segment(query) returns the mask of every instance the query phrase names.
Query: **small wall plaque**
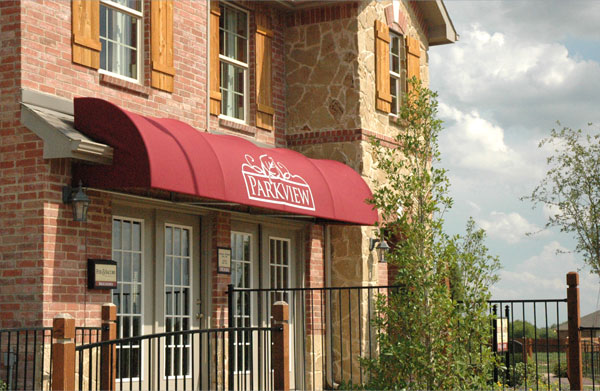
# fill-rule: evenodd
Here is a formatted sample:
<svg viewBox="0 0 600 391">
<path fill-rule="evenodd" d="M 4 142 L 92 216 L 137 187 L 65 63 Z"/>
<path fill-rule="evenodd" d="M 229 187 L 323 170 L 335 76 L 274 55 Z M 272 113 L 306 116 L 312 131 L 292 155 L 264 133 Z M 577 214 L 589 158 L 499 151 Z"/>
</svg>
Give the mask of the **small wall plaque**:
<svg viewBox="0 0 600 391">
<path fill-rule="evenodd" d="M 219 247 L 217 248 L 218 256 L 218 273 L 227 274 L 231 274 L 231 248 Z"/>
<path fill-rule="evenodd" d="M 112 260 L 92 259 L 88 259 L 88 289 L 113 289 L 117 287 L 117 262 Z"/>
</svg>

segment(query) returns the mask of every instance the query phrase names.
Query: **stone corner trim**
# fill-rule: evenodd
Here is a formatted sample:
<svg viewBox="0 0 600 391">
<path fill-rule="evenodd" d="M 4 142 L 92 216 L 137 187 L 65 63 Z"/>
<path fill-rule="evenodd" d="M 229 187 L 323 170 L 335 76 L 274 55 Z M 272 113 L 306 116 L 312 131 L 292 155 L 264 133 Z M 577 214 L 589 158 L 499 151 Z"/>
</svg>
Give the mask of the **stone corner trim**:
<svg viewBox="0 0 600 391">
<path fill-rule="evenodd" d="M 335 130 L 317 131 L 302 133 L 298 133 L 286 136 L 287 143 L 288 147 L 319 144 L 342 142 L 364 141 L 368 141 L 372 136 L 381 141 L 384 146 L 393 147 L 398 145 L 392 137 L 382 135 L 378 133 L 363 129 L 357 129 Z"/>
<path fill-rule="evenodd" d="M 357 1 L 352 3 L 338 4 L 296 11 L 287 15 L 286 20 L 286 26 L 291 27 L 317 23 L 327 22 L 335 20 L 356 17 L 358 9 L 358 5 Z"/>
</svg>

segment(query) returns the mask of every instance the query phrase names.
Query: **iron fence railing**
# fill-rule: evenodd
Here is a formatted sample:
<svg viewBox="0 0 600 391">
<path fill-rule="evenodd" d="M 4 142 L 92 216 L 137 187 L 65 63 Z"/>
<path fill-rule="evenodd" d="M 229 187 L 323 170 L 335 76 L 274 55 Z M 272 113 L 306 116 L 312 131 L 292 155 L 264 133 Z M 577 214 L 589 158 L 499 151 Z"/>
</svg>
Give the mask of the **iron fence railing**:
<svg viewBox="0 0 600 391">
<path fill-rule="evenodd" d="M 76 390 L 101 390 L 105 388 L 103 376 L 116 378 L 116 390 L 206 390 L 234 390 L 238 391 L 259 389 L 273 390 L 270 351 L 272 327 L 243 327 L 176 331 L 84 344 L 76 347 Z M 253 346 L 251 351 L 242 349 L 245 345 Z M 248 355 L 240 354 L 245 351 L 252 353 Z M 109 365 L 114 359 L 115 367 Z"/>
<path fill-rule="evenodd" d="M 560 324 L 566 320 L 567 314 L 567 299 L 539 299 L 535 300 L 489 300 L 489 304 L 492 317 L 492 349 L 498 357 L 501 364 L 496 367 L 493 372 L 493 382 L 501 389 L 549 390 L 569 388 L 562 379 L 566 379 L 567 365 L 567 340 L 561 333 Z"/>
<path fill-rule="evenodd" d="M 228 295 L 231 317 L 231 327 L 248 324 L 259 326 L 269 324 L 270 320 L 270 308 L 276 301 L 284 301 L 289 304 L 290 316 L 290 359 L 292 363 L 291 383 L 298 389 L 312 390 L 329 389 L 365 383 L 368 377 L 361 360 L 373 358 L 376 353 L 376 332 L 373 328 L 373 321 L 375 314 L 375 302 L 377 297 L 386 295 L 395 290 L 399 290 L 399 286 L 370 286 L 269 289 L 262 288 L 252 289 L 243 289 L 230 286 Z"/>
<path fill-rule="evenodd" d="M 53 331 L 52 327 L 25 327 L 23 328 L 14 328 L 0 329 L 0 390 L 3 386 L 7 390 L 50 390 L 52 374 L 52 345 Z M 100 339 L 100 327 L 76 327 L 76 344 L 95 342 Z"/>
<path fill-rule="evenodd" d="M 591 386 L 591 390 L 596 390 L 600 375 L 600 327 L 580 327 L 581 335 L 582 341 L 581 339 L 582 370 L 585 384 L 587 379 L 588 386 Z"/>
<path fill-rule="evenodd" d="M 22 328 L 0 329 L 0 380 L 7 390 L 28 390 L 49 389 L 45 384 L 51 375 L 51 353 L 52 327 L 34 327 L 32 328 Z"/>
</svg>

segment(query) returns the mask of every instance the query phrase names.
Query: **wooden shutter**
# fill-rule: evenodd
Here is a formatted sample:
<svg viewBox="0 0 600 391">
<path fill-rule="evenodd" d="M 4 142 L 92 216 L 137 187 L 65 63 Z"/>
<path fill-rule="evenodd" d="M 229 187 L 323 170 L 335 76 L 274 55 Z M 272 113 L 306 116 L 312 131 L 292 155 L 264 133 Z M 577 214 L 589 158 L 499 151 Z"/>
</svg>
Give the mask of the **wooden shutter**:
<svg viewBox="0 0 600 391">
<path fill-rule="evenodd" d="M 392 98 L 390 92 L 390 56 L 389 52 L 390 38 L 389 29 L 387 25 L 377 20 L 375 22 L 375 47 L 376 69 L 376 108 L 387 113 L 391 112 L 391 106 Z"/>
<path fill-rule="evenodd" d="M 220 46 L 219 31 L 220 13 L 219 0 L 210 0 L 210 37 L 209 35 L 210 43 L 210 110 L 210 114 L 215 115 L 219 115 L 221 112 L 221 103 L 220 80 L 220 62 L 219 58 Z"/>
<path fill-rule="evenodd" d="M 256 13 L 256 32 L 255 36 L 256 48 L 256 95 L 257 99 L 256 126 L 264 129 L 273 130 L 274 112 L 272 94 L 272 42 L 273 32 L 270 25 L 269 15 Z"/>
<path fill-rule="evenodd" d="M 166 91 L 172 92 L 174 88 L 174 78 L 175 72 L 173 60 L 173 0 L 153 0 L 151 3 L 151 44 L 152 68 L 151 83 L 152 87 Z"/>
<path fill-rule="evenodd" d="M 407 57 L 407 76 L 410 80 L 413 76 L 420 80 L 420 44 L 418 39 L 411 37 L 406 37 Z"/>
<path fill-rule="evenodd" d="M 99 68 L 101 45 L 99 37 L 99 0 L 72 0 L 72 59 L 74 63 L 80 64 L 95 69 Z"/>
</svg>

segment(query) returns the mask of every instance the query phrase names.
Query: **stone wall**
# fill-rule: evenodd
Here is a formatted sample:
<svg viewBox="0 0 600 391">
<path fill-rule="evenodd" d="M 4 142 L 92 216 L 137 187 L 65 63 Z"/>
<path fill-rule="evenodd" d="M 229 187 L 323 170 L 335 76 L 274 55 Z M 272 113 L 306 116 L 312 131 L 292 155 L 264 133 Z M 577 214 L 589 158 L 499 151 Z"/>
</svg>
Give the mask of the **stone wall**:
<svg viewBox="0 0 600 391">
<path fill-rule="evenodd" d="M 287 91 L 286 97 L 287 117 L 286 127 L 288 136 L 297 133 L 338 129 L 355 129 L 360 127 L 358 102 L 359 102 L 357 79 L 357 20 L 349 17 L 330 21 L 292 26 L 285 30 L 285 48 L 286 58 L 285 62 Z"/>
<path fill-rule="evenodd" d="M 360 89 L 360 119 L 362 128 L 383 136 L 392 136 L 398 129 L 388 114 L 376 110 L 375 105 L 376 92 L 375 73 L 375 57 L 374 53 L 375 43 L 374 30 L 375 20 L 379 20 L 391 25 L 390 29 L 403 37 L 410 36 L 419 39 L 421 47 L 421 79 L 428 86 L 428 64 L 427 60 L 428 40 L 413 6 L 407 1 L 397 1 L 398 13 L 394 19 L 394 8 L 392 0 L 384 0 L 382 1 L 369 1 L 361 2 L 357 16 L 358 24 L 357 42 L 358 50 L 358 85 Z M 391 23 L 395 19 L 400 23 Z M 404 62 L 403 69 L 407 67 Z M 402 55 L 406 57 L 403 51 Z M 405 58 L 401 59 L 405 62 Z"/>
</svg>

